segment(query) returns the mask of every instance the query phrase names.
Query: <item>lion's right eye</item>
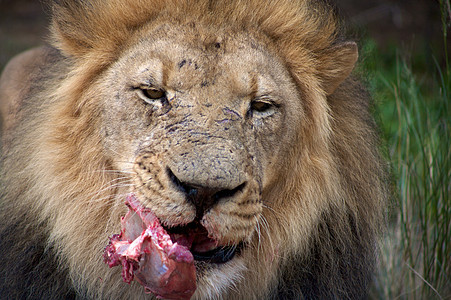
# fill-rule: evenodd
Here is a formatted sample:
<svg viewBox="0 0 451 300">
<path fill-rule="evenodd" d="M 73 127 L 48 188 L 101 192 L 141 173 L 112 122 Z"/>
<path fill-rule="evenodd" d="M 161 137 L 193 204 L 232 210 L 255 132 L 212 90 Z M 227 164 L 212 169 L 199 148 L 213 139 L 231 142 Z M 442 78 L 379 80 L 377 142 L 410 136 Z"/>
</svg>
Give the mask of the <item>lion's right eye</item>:
<svg viewBox="0 0 451 300">
<path fill-rule="evenodd" d="M 138 93 L 141 99 L 150 104 L 153 104 L 158 103 L 158 99 L 161 104 L 163 104 L 167 101 L 166 96 L 166 92 L 163 90 L 155 88 L 144 88 L 142 87 L 138 89 Z"/>
<path fill-rule="evenodd" d="M 150 88 L 152 89 L 142 89 L 144 96 L 150 99 L 156 100 L 164 97 L 165 96 L 165 92 L 161 90 Z"/>
</svg>

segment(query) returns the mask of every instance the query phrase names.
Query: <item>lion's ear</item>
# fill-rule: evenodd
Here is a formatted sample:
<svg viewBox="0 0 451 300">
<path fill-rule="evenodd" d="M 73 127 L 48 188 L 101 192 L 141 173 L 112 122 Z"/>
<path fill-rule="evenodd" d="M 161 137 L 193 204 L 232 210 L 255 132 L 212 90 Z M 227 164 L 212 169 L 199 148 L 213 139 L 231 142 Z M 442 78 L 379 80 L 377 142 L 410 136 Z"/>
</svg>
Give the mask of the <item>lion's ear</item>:
<svg viewBox="0 0 451 300">
<path fill-rule="evenodd" d="M 88 55 L 95 58 L 107 60 L 112 57 L 117 49 L 131 34 L 138 24 L 149 18 L 149 13 L 142 6 L 147 3 L 144 1 L 129 1 L 127 13 L 123 13 L 118 7 L 124 6 L 124 0 L 114 0 L 104 1 L 100 0 L 84 1 L 54 0 L 52 7 L 52 17 L 51 32 L 52 42 L 55 47 L 59 49 L 67 56 L 75 58 L 82 58 Z"/>
<path fill-rule="evenodd" d="M 335 90 L 350 74 L 353 69 L 358 58 L 358 48 L 355 42 L 344 42 L 337 45 L 333 46 L 329 53 L 323 59 L 323 63 L 319 70 L 322 81 L 323 88 L 327 95 L 332 94 Z"/>
<path fill-rule="evenodd" d="M 73 57 L 79 57 L 83 55 L 92 48 L 93 31 L 90 27 L 91 23 L 86 17 L 86 13 L 80 1 L 68 1 L 62 0 L 60 1 L 54 1 L 52 8 L 52 22 L 51 26 L 52 42 L 54 46 L 62 51 L 65 55 Z"/>
</svg>

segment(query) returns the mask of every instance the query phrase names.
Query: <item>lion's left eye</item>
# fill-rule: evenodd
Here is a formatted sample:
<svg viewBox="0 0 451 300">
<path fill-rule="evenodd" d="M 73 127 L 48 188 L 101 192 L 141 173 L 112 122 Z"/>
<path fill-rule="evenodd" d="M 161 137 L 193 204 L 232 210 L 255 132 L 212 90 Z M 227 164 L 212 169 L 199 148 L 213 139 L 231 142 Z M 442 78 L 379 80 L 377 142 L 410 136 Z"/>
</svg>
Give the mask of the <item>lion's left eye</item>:
<svg viewBox="0 0 451 300">
<path fill-rule="evenodd" d="M 275 112 L 276 106 L 271 100 L 261 99 L 255 99 L 250 103 L 249 112 L 251 116 L 256 115 L 265 117 L 271 115 Z"/>
<path fill-rule="evenodd" d="M 260 112 L 265 112 L 269 110 L 273 107 L 272 103 L 265 101 L 252 101 L 251 104 L 251 108 L 253 111 Z"/>
</svg>

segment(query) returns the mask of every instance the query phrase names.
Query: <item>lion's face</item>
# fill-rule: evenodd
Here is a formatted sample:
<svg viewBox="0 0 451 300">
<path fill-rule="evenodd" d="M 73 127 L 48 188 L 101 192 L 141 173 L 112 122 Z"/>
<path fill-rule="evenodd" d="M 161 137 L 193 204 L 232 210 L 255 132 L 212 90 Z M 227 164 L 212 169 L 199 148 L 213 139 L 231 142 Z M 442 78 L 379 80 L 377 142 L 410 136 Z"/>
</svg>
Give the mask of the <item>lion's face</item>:
<svg viewBox="0 0 451 300">
<path fill-rule="evenodd" d="M 264 195 L 276 181 L 280 181 L 281 163 L 295 140 L 293 136 L 303 114 L 298 92 L 283 64 L 260 42 L 248 35 L 224 32 L 215 34 L 215 39 L 209 38 L 209 33 L 195 28 L 162 25 L 152 29 L 132 47 L 100 78 L 101 86 L 100 102 L 102 106 L 102 143 L 113 167 L 131 180 L 126 192 L 133 191 L 142 203 L 153 211 L 170 232 L 185 234 L 188 229 L 206 233 L 197 236 L 191 249 L 203 270 L 215 268 L 239 258 L 256 235 L 262 216 L 262 209 L 266 204 Z"/>
</svg>

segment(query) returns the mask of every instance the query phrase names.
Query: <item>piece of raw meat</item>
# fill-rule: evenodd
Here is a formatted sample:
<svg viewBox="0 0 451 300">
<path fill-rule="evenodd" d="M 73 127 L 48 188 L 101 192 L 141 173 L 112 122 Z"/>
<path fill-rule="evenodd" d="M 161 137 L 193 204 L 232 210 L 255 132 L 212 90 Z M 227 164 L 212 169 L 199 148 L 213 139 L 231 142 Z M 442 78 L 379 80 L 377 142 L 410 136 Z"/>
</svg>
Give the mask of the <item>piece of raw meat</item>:
<svg viewBox="0 0 451 300">
<path fill-rule="evenodd" d="M 169 235 L 161 225 L 157 217 L 137 200 L 134 195 L 130 194 L 125 202 L 129 209 L 125 217 L 121 217 L 121 233 L 112 236 L 109 243 L 104 252 L 104 261 L 111 267 L 122 265 L 122 276 L 124 281 L 129 283 L 134 279 L 144 286 L 146 292 L 150 292 L 163 299 L 190 299 L 196 288 L 196 272 L 193 255 L 186 246 L 173 243 Z"/>
</svg>

